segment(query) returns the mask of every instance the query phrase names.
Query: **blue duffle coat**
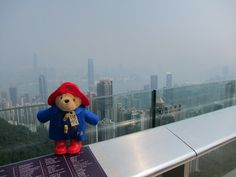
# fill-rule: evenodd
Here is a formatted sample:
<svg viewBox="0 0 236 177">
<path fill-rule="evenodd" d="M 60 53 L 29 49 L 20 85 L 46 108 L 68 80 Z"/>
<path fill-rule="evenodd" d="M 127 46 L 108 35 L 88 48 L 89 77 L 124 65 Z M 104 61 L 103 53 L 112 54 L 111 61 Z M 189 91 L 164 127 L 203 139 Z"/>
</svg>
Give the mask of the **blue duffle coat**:
<svg viewBox="0 0 236 177">
<path fill-rule="evenodd" d="M 86 122 L 92 125 L 96 125 L 98 123 L 99 119 L 96 115 L 86 109 L 83 105 L 74 110 L 77 116 L 79 123 L 80 124 L 72 128 L 69 119 L 65 121 L 63 120 L 64 116 L 67 112 L 61 110 L 55 105 L 53 105 L 53 106 L 45 110 L 39 111 L 37 115 L 38 120 L 43 123 L 50 121 L 49 130 L 49 138 L 53 140 L 64 140 L 72 138 L 80 141 L 84 141 L 85 139 Z M 64 125 L 68 125 L 69 129 L 67 134 L 64 133 Z"/>
</svg>

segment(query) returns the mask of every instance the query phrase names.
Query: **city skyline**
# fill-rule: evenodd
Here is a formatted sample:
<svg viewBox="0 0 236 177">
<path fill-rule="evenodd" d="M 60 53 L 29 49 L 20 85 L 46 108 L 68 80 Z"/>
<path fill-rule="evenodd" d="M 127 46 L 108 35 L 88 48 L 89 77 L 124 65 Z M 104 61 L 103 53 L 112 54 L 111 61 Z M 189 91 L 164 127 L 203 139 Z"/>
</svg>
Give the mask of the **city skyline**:
<svg viewBox="0 0 236 177">
<path fill-rule="evenodd" d="M 159 92 L 156 96 L 156 114 L 159 121 L 158 125 L 160 125 L 181 120 L 185 117 L 190 117 L 209 112 L 231 106 L 236 104 L 236 87 L 235 80 L 231 81 L 226 81 L 215 83 L 207 83 L 198 85 L 186 86 L 168 89 L 164 89 L 163 92 Z M 106 132 L 115 133 L 110 129 L 112 124 L 116 123 L 129 121 L 137 123 L 138 127 L 140 126 L 144 128 L 149 125 L 150 121 L 146 122 L 147 120 L 145 116 L 150 116 L 151 97 L 150 92 L 136 92 L 117 95 L 112 95 L 112 81 L 108 80 L 101 80 L 98 84 L 97 90 L 99 97 L 95 97 L 91 98 L 91 104 L 89 108 L 99 116 L 101 120 L 100 127 L 103 131 L 103 125 Z M 32 131 L 36 131 L 36 127 L 40 124 L 36 120 L 35 116 L 38 109 L 42 109 L 42 107 L 48 107 L 46 103 L 42 103 L 30 104 L 12 107 L 5 109 L 0 109 L 0 115 L 10 123 L 16 125 L 22 125 L 26 126 Z M 24 95 L 24 97 L 21 97 L 22 101 L 29 101 L 28 95 Z M 13 92 L 13 101 L 17 92 L 16 88 L 12 88 Z M 7 98 L 6 93 L 1 93 L 1 97 Z M 123 126 L 118 124 L 118 129 Z M 123 134 L 123 130 L 119 133 Z M 129 127 L 126 131 L 129 132 Z M 135 124 L 131 124 L 132 127 Z"/>
<path fill-rule="evenodd" d="M 186 126 L 193 124 L 187 132 L 185 138 L 194 135 L 194 140 L 204 142 L 199 149 L 191 146 L 195 145 L 175 134 L 176 143 L 185 145 L 187 155 L 193 155 L 197 158 L 187 158 L 183 165 L 177 162 L 171 166 L 171 170 L 163 168 L 169 174 L 179 172 L 179 169 L 184 169 L 184 175 L 191 174 L 191 169 L 195 168 L 194 175 L 211 175 L 211 170 L 220 177 L 224 173 L 211 162 L 220 162 L 217 166 L 228 166 L 229 171 L 233 169 L 232 157 L 234 149 L 229 151 L 228 144 L 232 138 L 231 124 L 221 124 L 231 120 L 231 111 L 226 111 L 224 115 L 220 112 L 195 119 L 194 117 L 236 105 L 236 0 L 199 0 L 195 1 L 179 0 L 131 0 L 127 1 L 93 0 L 82 1 L 44 0 L 37 1 L 25 0 L 1 0 L 0 6 L 0 117 L 3 130 L 2 136 L 3 144 L 1 152 L 1 161 L 15 159 L 15 157 L 30 158 L 30 154 L 41 153 L 49 154 L 46 141 L 48 124 L 41 125 L 36 117 L 39 110 L 48 108 L 47 97 L 53 91 L 63 82 L 69 81 L 77 84 L 90 100 L 90 105 L 85 107 L 100 118 L 99 124 L 95 127 L 87 127 L 87 135 L 86 145 L 101 141 L 190 118 L 194 119 L 179 124 L 175 128 L 182 130 Z M 217 128 L 225 138 L 218 136 L 218 140 L 213 136 L 203 139 L 200 135 L 206 135 L 198 123 L 204 124 L 202 128 L 206 131 L 211 124 L 213 119 L 218 124 Z M 142 146 L 136 147 L 134 141 L 129 141 L 130 149 L 138 161 L 139 168 L 145 166 L 142 156 L 146 153 L 138 153 Z M 158 131 L 162 132 L 159 137 L 164 140 L 169 136 L 171 124 L 167 128 L 160 127 Z M 217 150 L 220 146 L 229 153 L 223 155 Z M 59 170 L 50 168 L 51 175 L 56 174 Z M 38 169 L 38 163 L 36 168 L 30 168 L 29 173 Z M 143 170 L 138 168 L 138 175 L 143 174 Z M 166 149 L 167 154 L 171 147 L 167 144 Z M 166 176 L 152 171 L 154 175 Z M 172 163 L 177 158 L 170 158 Z M 201 152 L 203 146 L 208 148 Z M 229 120 L 221 116 L 229 116 Z M 202 159 L 198 158 L 203 153 Z M 218 144 L 216 148 L 216 139 Z"/>
<path fill-rule="evenodd" d="M 48 87 L 47 80 L 48 80 L 44 75 L 40 74 L 36 80 L 36 82 L 37 88 L 33 87 L 37 93 L 32 95 L 27 92 L 27 90 L 24 90 L 21 92 L 18 91 L 23 89 L 22 88 L 20 89 L 16 86 L 9 86 L 8 88 L 9 92 L 6 92 L 6 90 L 0 90 L 1 94 L 5 95 L 7 96 L 1 96 L 0 100 L 2 105 L 6 105 L 2 108 L 6 108 L 12 105 L 16 106 L 16 105 L 20 105 L 40 103 L 46 102 L 48 93 L 47 88 Z M 131 91 L 150 91 L 154 89 L 170 89 L 173 87 L 179 87 L 188 85 L 192 85 L 192 83 L 191 83 L 180 85 L 176 84 L 172 78 L 172 73 L 168 72 L 166 72 L 164 78 L 160 78 L 163 80 L 163 84 L 159 87 L 159 77 L 160 76 L 151 74 L 149 78 L 151 82 L 140 87 L 132 90 L 129 90 L 118 93 L 113 91 L 113 94 L 117 94 L 124 93 Z M 224 67 L 223 69 L 223 73 L 220 79 L 220 81 L 225 80 L 228 76 L 229 74 L 228 67 Z M 13 99 L 17 100 L 12 104 L 12 101 L 13 97 L 10 92 L 10 88 L 15 88 L 16 91 L 17 89 L 17 96 Z M 65 82 L 65 80 L 57 80 L 57 83 L 54 83 L 55 88 L 56 87 L 63 82 Z M 88 69 L 87 73 L 89 73 L 89 68 L 90 70 L 89 64 L 92 60 L 92 66 L 94 67 L 93 63 L 94 59 L 88 59 Z M 97 83 L 97 84 L 102 81 L 107 79 L 101 79 L 97 78 L 96 81 L 94 78 L 94 83 Z M 114 84 L 118 80 L 109 79 L 108 80 L 112 81 L 113 89 L 111 90 L 114 90 Z M 95 89 L 97 89 L 95 85 L 95 84 L 92 92 L 90 92 L 95 94 L 94 96 L 102 96 L 100 95 L 96 95 Z M 88 85 L 89 81 L 84 81 L 85 85 L 83 86 L 88 87 Z M 35 53 L 33 59 L 34 68 L 36 68 L 35 65 Z M 86 93 L 90 94 L 89 88 L 87 88 Z M 75 80 L 76 84 L 80 82 L 80 80 Z M 86 80 L 90 78 L 88 77 L 87 76 Z M 148 79 L 147 81 L 144 83 L 148 83 Z M 10 98 L 8 99 L 4 98 L 6 97 Z M 152 88 L 152 84 L 154 85 Z M 51 87 L 53 89 L 52 84 Z"/>
<path fill-rule="evenodd" d="M 22 91 L 24 92 L 18 93 L 19 88 L 16 86 L 12 87 L 14 86 L 9 87 L 9 92 L 3 91 L 0 90 L 1 91 L 1 95 L 0 99 L 2 108 L 8 108 L 12 106 L 24 106 L 26 105 L 46 103 L 49 92 L 48 91 L 48 79 L 43 74 L 39 74 L 39 75 L 37 79 L 37 89 L 34 88 L 36 92 L 36 94 L 29 94 L 26 89 Z M 94 68 L 93 59 L 88 59 L 88 72 L 87 83 L 88 89 L 86 92 L 89 95 L 94 95 L 91 97 L 98 96 L 96 97 L 111 95 L 116 94 L 118 93 L 114 93 L 113 84 L 114 80 L 110 79 L 101 79 L 95 80 L 94 77 Z M 150 84 L 144 85 L 144 87 L 139 89 L 131 90 L 129 91 L 142 91 L 140 90 L 147 91 L 156 90 L 158 89 L 158 76 L 156 75 L 151 75 L 150 77 L 151 81 Z M 33 69 L 36 70 L 40 71 L 39 67 L 37 65 L 37 56 L 35 53 L 33 56 Z M 15 92 L 14 96 L 12 96 L 12 88 L 14 88 Z M 60 80 L 60 84 L 65 81 Z M 37 78 L 37 73 L 34 77 L 36 76 Z M 92 81 L 89 80 L 92 78 Z M 59 82 L 55 85 L 59 84 Z M 95 87 L 95 83 L 96 81 L 96 85 Z M 90 86 L 92 90 L 90 90 Z M 162 87 L 165 88 L 165 86 Z M 171 82 L 172 84 L 172 79 Z"/>
<path fill-rule="evenodd" d="M 235 51 L 236 41 L 236 27 L 234 22 L 236 17 L 236 2 L 228 0 L 224 1 L 217 0 L 203 1 L 189 1 L 181 0 L 177 2 L 173 0 L 164 0 L 156 1 L 152 0 L 148 2 L 138 0 L 124 1 L 77 1 L 66 3 L 62 1 L 30 1 L 26 0 L 18 1 L 0 1 L 0 63 L 0 91 L 5 91 L 12 87 L 18 87 L 19 93 L 28 92 L 39 93 L 36 79 L 41 73 L 48 79 L 48 91 L 53 90 L 61 81 L 73 81 L 80 85 L 83 90 L 87 91 L 87 63 L 89 58 L 94 58 L 94 80 L 109 79 L 113 80 L 114 93 L 120 93 L 135 90 L 139 90 L 149 83 L 150 76 L 154 73 L 158 75 L 160 88 L 165 87 L 165 72 L 170 71 L 174 77 L 173 86 L 180 85 L 232 79 L 236 79 L 236 55 Z"/>
</svg>

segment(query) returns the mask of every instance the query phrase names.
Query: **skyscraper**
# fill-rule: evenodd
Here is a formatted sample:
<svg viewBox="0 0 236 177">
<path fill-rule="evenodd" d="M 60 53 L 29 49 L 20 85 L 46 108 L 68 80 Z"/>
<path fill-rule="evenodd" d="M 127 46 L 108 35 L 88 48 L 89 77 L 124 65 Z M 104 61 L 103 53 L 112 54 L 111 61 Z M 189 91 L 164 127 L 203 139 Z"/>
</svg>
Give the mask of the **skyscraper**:
<svg viewBox="0 0 236 177">
<path fill-rule="evenodd" d="M 166 88 L 168 89 L 172 88 L 172 73 L 168 72 L 166 74 Z"/>
<path fill-rule="evenodd" d="M 100 80 L 97 84 L 97 94 L 98 98 L 100 96 L 107 96 L 112 95 L 112 81 L 110 80 Z"/>
<path fill-rule="evenodd" d="M 93 59 L 89 58 L 91 59 L 88 59 L 88 89 L 90 92 L 94 92 L 95 91 L 94 76 L 94 68 Z"/>
<path fill-rule="evenodd" d="M 8 107 L 9 105 L 8 99 L 7 92 L 3 91 L 5 92 L 1 92 L 1 97 L 0 101 L 1 99 L 0 104 L 0 108 L 4 108 L 3 109 Z"/>
<path fill-rule="evenodd" d="M 157 90 L 158 88 L 158 76 L 156 75 L 151 75 L 150 79 L 151 83 L 150 86 L 151 84 L 151 90 Z"/>
<path fill-rule="evenodd" d="M 33 73 L 34 80 L 36 80 L 39 74 L 38 60 L 38 57 L 36 53 L 34 53 L 33 58 L 33 71 L 34 75 Z"/>
<path fill-rule="evenodd" d="M 8 99 L 7 94 L 7 92 L 1 92 L 1 99 L 3 99 L 7 100 Z"/>
<path fill-rule="evenodd" d="M 44 75 L 40 75 L 39 78 L 39 93 L 40 101 L 45 102 L 47 101 L 48 94 L 47 87 L 47 83 Z"/>
<path fill-rule="evenodd" d="M 17 106 L 18 102 L 18 98 L 17 89 L 16 87 L 10 87 L 9 89 L 9 93 L 12 107 L 13 106 Z"/>
<path fill-rule="evenodd" d="M 100 117 L 101 121 L 101 122 L 98 126 L 99 134 L 98 132 L 98 137 L 99 141 L 111 138 L 112 137 L 114 137 L 114 133 L 115 133 L 111 127 L 115 126 L 113 124 L 112 117 L 113 100 L 112 96 L 113 92 L 112 85 L 112 81 L 110 80 L 100 80 L 97 84 L 97 98 L 95 99 L 96 107 L 95 105 L 97 115 Z"/>
<path fill-rule="evenodd" d="M 101 119 L 106 118 L 111 118 L 112 100 L 113 89 L 112 88 L 112 81 L 110 80 L 100 80 L 97 84 L 97 108 L 100 115 L 99 115 Z"/>
</svg>

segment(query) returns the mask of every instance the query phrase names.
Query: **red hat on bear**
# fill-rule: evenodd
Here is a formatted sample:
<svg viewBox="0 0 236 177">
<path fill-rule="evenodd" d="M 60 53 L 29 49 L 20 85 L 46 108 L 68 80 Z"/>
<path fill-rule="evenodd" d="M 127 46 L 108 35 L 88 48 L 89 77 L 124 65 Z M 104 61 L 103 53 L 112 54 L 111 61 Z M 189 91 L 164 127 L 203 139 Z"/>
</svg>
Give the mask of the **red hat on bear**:
<svg viewBox="0 0 236 177">
<path fill-rule="evenodd" d="M 56 97 L 61 95 L 64 94 L 68 93 L 74 95 L 72 96 L 79 97 L 81 99 L 82 103 L 84 106 L 88 106 L 90 104 L 89 99 L 83 94 L 85 93 L 82 93 L 77 85 L 71 82 L 66 82 L 64 83 L 48 97 L 48 104 L 50 105 L 54 105 L 55 103 L 55 101 Z"/>
</svg>

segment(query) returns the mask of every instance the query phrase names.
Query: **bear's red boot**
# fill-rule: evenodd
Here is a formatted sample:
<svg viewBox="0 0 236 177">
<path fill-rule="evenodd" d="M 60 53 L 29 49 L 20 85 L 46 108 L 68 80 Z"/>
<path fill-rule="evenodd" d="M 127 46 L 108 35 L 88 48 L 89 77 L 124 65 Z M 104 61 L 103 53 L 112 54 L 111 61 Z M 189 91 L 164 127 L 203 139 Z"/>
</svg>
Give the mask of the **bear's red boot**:
<svg viewBox="0 0 236 177">
<path fill-rule="evenodd" d="M 67 151 L 66 146 L 66 140 L 57 140 L 59 141 L 55 141 L 55 148 L 54 153 L 59 155 L 66 154 Z"/>
<path fill-rule="evenodd" d="M 70 139 L 71 144 L 69 146 L 67 150 L 67 153 L 71 154 L 75 154 L 79 153 L 82 147 L 82 142 L 75 139 Z"/>
</svg>

